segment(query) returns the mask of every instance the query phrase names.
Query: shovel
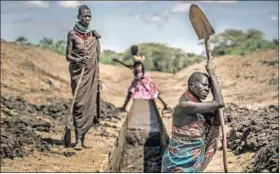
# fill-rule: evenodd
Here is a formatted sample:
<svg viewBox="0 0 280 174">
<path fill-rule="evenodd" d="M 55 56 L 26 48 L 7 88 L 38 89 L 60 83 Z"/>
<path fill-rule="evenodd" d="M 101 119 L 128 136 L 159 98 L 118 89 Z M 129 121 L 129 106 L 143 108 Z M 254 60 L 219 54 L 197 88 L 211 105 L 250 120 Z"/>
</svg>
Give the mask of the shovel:
<svg viewBox="0 0 280 174">
<path fill-rule="evenodd" d="M 66 147 L 70 147 L 71 143 L 71 129 L 73 126 L 71 124 L 71 118 L 73 115 L 73 110 L 77 95 L 79 87 L 80 87 L 81 82 L 84 75 L 84 71 L 85 69 L 86 68 L 82 67 L 81 74 L 79 79 L 75 90 L 74 95 L 71 106 L 70 110 L 70 114 L 66 116 L 65 121 L 65 127 L 63 136 L 64 146 Z"/>
<path fill-rule="evenodd" d="M 189 17 L 193 27 L 197 35 L 199 40 L 204 39 L 205 43 L 206 52 L 207 56 L 208 62 L 213 61 L 213 57 L 211 55 L 210 45 L 209 40 L 210 36 L 214 34 L 215 32 L 208 20 L 204 14 L 198 6 L 194 4 L 193 3 L 190 7 L 189 13 Z M 222 131 L 222 136 L 223 158 L 224 170 L 227 174 L 228 170 L 226 150 L 227 148 L 226 133 L 224 127 L 224 120 L 222 108 L 218 110 Z"/>
<path fill-rule="evenodd" d="M 119 60 L 114 58 L 114 59 L 111 60 L 121 64 L 122 65 L 128 68 L 133 69 L 133 66 L 129 65 L 126 64 L 121 61 L 119 61 Z"/>
<path fill-rule="evenodd" d="M 70 147 L 71 145 L 71 129 L 73 129 L 73 126 L 70 124 L 72 123 L 71 119 L 73 116 L 73 112 L 74 106 L 76 99 L 78 91 L 80 87 L 81 82 L 84 75 L 85 68 L 86 67 L 82 66 L 81 72 L 77 85 L 75 89 L 73 98 L 70 110 L 70 114 L 65 116 L 64 120 L 65 122 L 65 126 L 62 139 L 65 147 Z M 80 56 L 73 51 L 72 53 L 79 57 Z"/>
</svg>

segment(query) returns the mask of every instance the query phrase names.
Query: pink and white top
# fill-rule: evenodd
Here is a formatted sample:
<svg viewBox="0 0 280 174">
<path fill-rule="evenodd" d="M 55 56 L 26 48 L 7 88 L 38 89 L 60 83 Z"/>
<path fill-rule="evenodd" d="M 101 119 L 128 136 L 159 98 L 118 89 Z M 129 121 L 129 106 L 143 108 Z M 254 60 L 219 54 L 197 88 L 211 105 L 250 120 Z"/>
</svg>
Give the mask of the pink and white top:
<svg viewBox="0 0 280 174">
<path fill-rule="evenodd" d="M 145 72 L 144 77 L 143 79 L 142 77 L 142 73 L 139 73 L 134 79 L 129 89 L 130 92 L 132 93 L 133 99 L 146 99 L 146 100 L 158 98 L 159 94 L 159 92 L 156 86 L 152 81 L 148 75 Z"/>
</svg>

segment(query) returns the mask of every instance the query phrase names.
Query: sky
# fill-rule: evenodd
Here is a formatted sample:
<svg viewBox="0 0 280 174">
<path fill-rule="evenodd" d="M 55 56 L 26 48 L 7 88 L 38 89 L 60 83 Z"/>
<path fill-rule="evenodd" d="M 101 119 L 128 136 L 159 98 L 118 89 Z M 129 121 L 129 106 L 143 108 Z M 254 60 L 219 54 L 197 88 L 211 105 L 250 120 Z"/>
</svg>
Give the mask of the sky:
<svg viewBox="0 0 280 174">
<path fill-rule="evenodd" d="M 139 44 L 149 42 L 161 43 L 171 47 L 176 47 L 192 53 L 201 54 L 204 49 L 203 46 L 199 45 L 199 41 L 193 29 L 189 19 L 189 8 L 192 2 L 197 4 L 205 14 L 210 22 L 216 33 L 220 33 L 230 28 L 235 29 L 240 29 L 244 31 L 253 28 L 260 30 L 264 33 L 265 38 L 271 40 L 278 37 L 279 18 L 278 7 L 279 9 L 278 1 L 1 1 L 1 38 L 9 41 L 13 41 L 19 36 L 23 36 L 33 43 L 38 43 L 44 36 L 55 40 L 66 39 L 68 31 L 72 29 L 74 24 L 77 20 L 77 6 L 84 4 L 88 5 L 92 11 L 92 24 L 97 31 L 101 34 L 101 49 L 105 50 L 109 49 L 118 52 L 122 52 L 129 48 L 132 44 Z"/>
</svg>

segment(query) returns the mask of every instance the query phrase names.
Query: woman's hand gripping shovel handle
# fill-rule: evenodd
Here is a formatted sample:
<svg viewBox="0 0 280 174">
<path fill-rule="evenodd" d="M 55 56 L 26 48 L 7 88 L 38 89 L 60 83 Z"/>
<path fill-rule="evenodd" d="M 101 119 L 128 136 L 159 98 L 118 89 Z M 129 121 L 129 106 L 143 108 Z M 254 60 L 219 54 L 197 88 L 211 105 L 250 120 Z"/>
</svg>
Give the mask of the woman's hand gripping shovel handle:
<svg viewBox="0 0 280 174">
<path fill-rule="evenodd" d="M 211 55 L 209 39 L 211 35 L 213 35 L 215 32 L 208 20 L 204 14 L 198 6 L 194 4 L 192 4 L 189 11 L 189 17 L 193 27 L 199 39 L 204 39 L 205 43 L 205 47 L 208 61 L 207 60 L 207 64 L 211 64 L 213 67 L 214 69 L 213 62 L 213 58 Z M 226 151 L 227 147 L 226 134 L 224 127 L 224 120 L 222 108 L 218 110 L 222 132 L 223 158 L 224 170 L 227 174 L 228 170 L 227 157 Z"/>
</svg>

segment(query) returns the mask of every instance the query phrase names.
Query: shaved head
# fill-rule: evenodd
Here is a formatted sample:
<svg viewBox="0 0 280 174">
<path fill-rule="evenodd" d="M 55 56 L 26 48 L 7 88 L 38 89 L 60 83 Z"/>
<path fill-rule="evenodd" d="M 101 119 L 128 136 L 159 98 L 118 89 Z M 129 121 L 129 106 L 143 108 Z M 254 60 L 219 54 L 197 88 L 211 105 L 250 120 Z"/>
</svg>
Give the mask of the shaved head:
<svg viewBox="0 0 280 174">
<path fill-rule="evenodd" d="M 91 11 L 89 7 L 86 5 L 82 5 L 80 6 L 79 7 L 78 12 L 78 16 L 80 16 L 81 15 L 83 11 L 87 10 Z"/>
<path fill-rule="evenodd" d="M 199 72 L 195 72 L 193 73 L 192 73 L 188 80 L 188 84 L 189 86 L 191 82 L 197 82 L 201 81 L 203 77 L 207 77 L 208 80 L 209 78 L 209 76 L 205 73 Z"/>
<path fill-rule="evenodd" d="M 209 92 L 210 83 L 209 76 L 205 73 L 199 72 L 196 72 L 192 73 L 188 80 L 188 87 L 189 91 L 193 94 L 199 99 L 205 99 L 207 96 Z"/>
<path fill-rule="evenodd" d="M 89 26 L 92 16 L 91 17 L 91 12 L 90 8 L 86 5 L 81 5 L 83 6 L 80 6 L 78 10 L 78 14 L 77 18 L 78 18 L 80 24 L 87 27 L 88 26 Z"/>
</svg>

